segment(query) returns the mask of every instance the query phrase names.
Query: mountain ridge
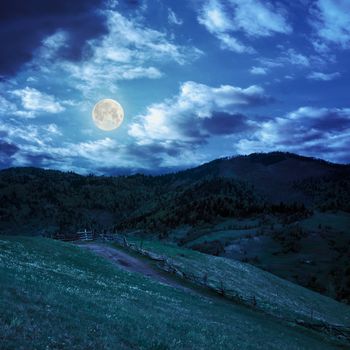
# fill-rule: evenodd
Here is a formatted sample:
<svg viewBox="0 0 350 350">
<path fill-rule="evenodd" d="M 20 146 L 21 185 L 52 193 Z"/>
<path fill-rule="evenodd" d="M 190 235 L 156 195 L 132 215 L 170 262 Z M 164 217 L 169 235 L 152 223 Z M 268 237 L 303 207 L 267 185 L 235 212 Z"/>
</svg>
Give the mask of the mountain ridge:
<svg viewBox="0 0 350 350">
<path fill-rule="evenodd" d="M 274 157 L 276 163 L 280 161 L 285 160 L 288 158 L 296 159 L 311 162 L 320 163 L 332 167 L 345 169 L 346 168 L 350 168 L 350 163 L 338 163 L 325 160 L 321 158 L 301 155 L 291 152 L 274 151 L 270 152 L 255 152 L 244 155 L 235 155 L 217 158 L 189 168 L 166 172 L 168 173 L 157 174 L 138 171 L 132 174 L 106 174 L 98 175 L 93 173 L 87 174 L 83 174 L 72 171 L 62 171 L 58 169 L 54 169 L 42 167 L 25 166 L 9 167 L 0 169 L 0 172 L 15 169 L 39 169 L 49 171 L 75 174 L 81 176 L 87 176 L 91 175 L 96 176 L 117 177 L 136 176 L 140 175 L 156 177 L 159 176 L 166 176 L 181 173 L 222 161 L 227 161 L 247 159 L 257 162 L 265 162 L 265 165 L 270 165 L 275 162 L 266 160 L 269 158 Z"/>
<path fill-rule="evenodd" d="M 297 204 L 312 209 L 322 206 L 326 210 L 350 210 L 350 206 L 347 202 L 350 190 L 350 165 L 342 165 L 288 153 L 274 152 L 218 159 L 200 166 L 179 172 L 156 176 L 139 174 L 127 176 L 98 176 L 90 174 L 86 176 L 74 173 L 30 167 L 4 169 L 0 171 L 0 217 L 5 218 L 8 211 L 10 221 L 13 213 L 7 206 L 12 203 L 15 211 L 26 204 L 40 210 L 39 203 L 55 212 L 65 208 L 83 208 L 111 212 L 119 215 L 115 224 L 122 223 L 124 218 L 144 217 L 147 213 L 164 211 L 165 207 L 174 208 L 180 206 L 195 206 L 192 211 L 199 210 L 199 206 L 207 208 L 201 215 L 238 216 L 265 212 L 267 206 L 272 207 L 283 203 L 286 207 Z M 335 193 L 330 201 L 328 194 L 330 187 Z M 84 220 L 80 220 L 83 226 L 90 225 L 88 221 L 85 225 Z M 223 214 L 219 207 L 226 208 Z M 236 209 L 232 210 L 232 204 Z M 168 216 L 173 215 L 169 211 Z"/>
</svg>

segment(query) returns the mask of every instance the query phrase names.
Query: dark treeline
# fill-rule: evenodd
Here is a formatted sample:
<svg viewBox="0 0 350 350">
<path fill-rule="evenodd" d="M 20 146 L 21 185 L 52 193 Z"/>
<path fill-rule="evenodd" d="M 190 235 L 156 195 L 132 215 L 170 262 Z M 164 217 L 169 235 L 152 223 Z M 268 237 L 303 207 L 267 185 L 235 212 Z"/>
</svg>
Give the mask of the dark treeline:
<svg viewBox="0 0 350 350">
<path fill-rule="evenodd" d="M 286 215 L 298 218 L 307 216 L 313 208 L 301 202 L 286 202 L 272 203 L 250 184 L 243 181 L 225 177 L 208 176 L 203 179 L 190 178 L 184 179 L 177 175 L 155 177 L 142 175 L 115 177 L 82 176 L 72 173 L 66 173 L 29 168 L 17 168 L 0 172 L 0 215 L 2 232 L 11 232 L 16 227 L 19 234 L 34 231 L 38 233 L 71 232 L 84 228 L 99 230 L 138 229 L 165 234 L 166 230 L 185 224 L 194 226 L 202 224 L 217 222 L 221 218 L 253 216 L 259 214 Z M 314 179 L 301 184 L 307 193 L 311 191 L 317 206 L 324 196 L 328 200 L 323 202 L 323 208 L 349 210 L 349 192 L 348 183 L 341 182 L 336 186 L 331 182 L 324 181 L 314 184 Z M 332 192 L 333 196 L 328 196 L 327 192 Z M 339 191 L 333 190 L 339 187 Z"/>
<path fill-rule="evenodd" d="M 57 171 L 32 168 L 12 168 L 0 172 L 0 231 L 6 233 L 33 233 L 74 232 L 82 228 L 92 229 L 97 231 L 108 230 L 140 229 L 165 235 L 167 230 L 182 225 L 196 226 L 216 222 L 222 218 L 239 217 L 250 217 L 261 214 L 268 214 L 287 217 L 288 222 L 308 216 L 314 210 L 335 210 L 350 211 L 350 167 L 338 165 L 290 154 L 276 152 L 268 154 L 255 154 L 248 156 L 215 160 L 202 166 L 177 173 L 159 176 L 138 175 L 113 177 L 97 176 L 82 176 L 71 172 L 65 173 Z M 322 175 L 305 178 L 304 173 Z M 296 181 L 291 182 L 291 173 Z M 301 169 L 298 173 L 292 169 Z"/>
<path fill-rule="evenodd" d="M 306 194 L 311 197 L 315 207 L 322 211 L 333 210 L 340 210 L 350 212 L 350 175 L 346 173 L 344 174 L 338 174 L 330 176 L 314 177 L 296 183 L 295 187 L 302 190 Z"/>
</svg>

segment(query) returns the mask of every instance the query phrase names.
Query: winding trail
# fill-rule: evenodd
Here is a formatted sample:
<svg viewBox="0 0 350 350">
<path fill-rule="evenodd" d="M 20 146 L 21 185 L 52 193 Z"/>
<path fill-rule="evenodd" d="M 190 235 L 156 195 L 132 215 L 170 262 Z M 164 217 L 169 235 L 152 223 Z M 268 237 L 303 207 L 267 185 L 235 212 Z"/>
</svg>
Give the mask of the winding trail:
<svg viewBox="0 0 350 350">
<path fill-rule="evenodd" d="M 180 283 L 170 277 L 168 277 L 158 271 L 148 263 L 142 259 L 137 258 L 131 255 L 126 252 L 121 250 L 116 247 L 111 247 L 102 243 L 85 243 L 83 244 L 77 244 L 79 247 L 87 249 L 113 262 L 123 269 L 130 272 L 135 272 L 143 275 L 156 281 L 191 293 L 196 293 L 191 289 L 187 288 Z"/>
</svg>

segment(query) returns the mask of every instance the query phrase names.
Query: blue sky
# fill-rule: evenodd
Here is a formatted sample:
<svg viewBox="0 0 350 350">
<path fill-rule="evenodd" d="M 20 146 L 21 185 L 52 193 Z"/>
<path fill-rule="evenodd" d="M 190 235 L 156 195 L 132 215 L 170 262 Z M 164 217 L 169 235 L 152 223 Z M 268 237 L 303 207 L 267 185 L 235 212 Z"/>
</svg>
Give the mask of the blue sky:
<svg viewBox="0 0 350 350">
<path fill-rule="evenodd" d="M 0 3 L 0 35 L 3 51 L 0 57 L 0 167 L 33 166 L 85 173 L 108 174 L 127 174 L 136 172 L 159 173 L 191 167 L 221 157 L 258 152 L 281 150 L 343 163 L 350 163 L 350 106 L 349 102 L 350 22 L 350 0 L 297 0 L 293 1 L 241 0 L 89 0 L 79 1 L 13 0 Z M 124 108 L 125 118 L 121 128 L 110 132 L 99 130 L 92 122 L 91 111 L 95 103 L 104 97 L 118 100 Z"/>
</svg>

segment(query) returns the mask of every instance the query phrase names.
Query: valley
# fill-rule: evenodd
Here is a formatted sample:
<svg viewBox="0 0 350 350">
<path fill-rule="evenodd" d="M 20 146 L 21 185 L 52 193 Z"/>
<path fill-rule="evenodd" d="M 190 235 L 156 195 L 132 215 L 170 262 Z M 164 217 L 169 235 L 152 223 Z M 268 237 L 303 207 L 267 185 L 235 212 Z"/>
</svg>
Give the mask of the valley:
<svg viewBox="0 0 350 350">
<path fill-rule="evenodd" d="M 195 168 L 176 173 L 157 176 L 136 175 L 110 177 L 93 175 L 83 176 L 71 172 L 65 173 L 57 171 L 32 168 L 14 168 L 0 171 L 0 233 L 7 235 L 21 235 L 53 237 L 57 234 L 69 237 L 79 230 L 87 229 L 99 234 L 117 232 L 128 237 L 136 237 L 142 239 L 157 239 L 208 254 L 230 258 L 249 263 L 288 280 L 343 302 L 350 303 L 350 166 L 330 163 L 289 153 L 275 152 L 219 159 Z"/>
</svg>

